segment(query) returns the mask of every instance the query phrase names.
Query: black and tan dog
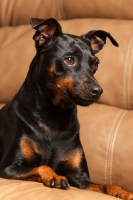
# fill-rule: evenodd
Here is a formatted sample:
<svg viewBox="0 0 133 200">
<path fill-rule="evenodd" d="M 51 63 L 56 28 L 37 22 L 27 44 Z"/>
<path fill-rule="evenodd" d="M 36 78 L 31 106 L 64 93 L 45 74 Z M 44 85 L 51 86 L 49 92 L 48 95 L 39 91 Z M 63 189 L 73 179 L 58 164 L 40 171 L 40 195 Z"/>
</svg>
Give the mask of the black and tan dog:
<svg viewBox="0 0 133 200">
<path fill-rule="evenodd" d="M 84 106 L 88 106 L 99 99 L 102 92 L 102 89 L 94 77 L 94 74 L 97 70 L 99 61 L 95 54 L 103 47 L 106 42 L 106 36 L 116 47 L 118 44 L 110 34 L 104 31 L 91 31 L 80 37 L 73 35 L 63 34 L 59 23 L 54 19 L 43 20 L 34 18 L 30 20 L 32 27 L 37 31 L 33 37 L 35 41 L 37 53 L 31 63 L 28 75 L 18 93 L 11 102 L 6 105 L 0 112 L 0 177 L 11 179 L 30 180 L 42 182 L 45 186 L 66 189 L 68 189 L 70 185 L 78 188 L 96 191 L 128 200 L 133 199 L 133 195 L 114 185 L 97 185 L 90 182 L 88 169 L 83 150 L 79 137 L 79 123 L 77 117 L 77 110 L 76 105 Z"/>
</svg>

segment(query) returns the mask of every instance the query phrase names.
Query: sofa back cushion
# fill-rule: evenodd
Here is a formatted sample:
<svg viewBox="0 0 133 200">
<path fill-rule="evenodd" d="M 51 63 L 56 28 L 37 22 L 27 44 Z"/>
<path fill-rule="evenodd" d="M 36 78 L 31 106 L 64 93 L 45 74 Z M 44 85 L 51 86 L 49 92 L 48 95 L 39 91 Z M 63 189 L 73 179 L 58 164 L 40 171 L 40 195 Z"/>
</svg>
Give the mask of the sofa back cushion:
<svg viewBox="0 0 133 200">
<path fill-rule="evenodd" d="M 0 0 L 0 11 L 1 15 L 0 20 L 0 26 L 15 25 L 28 24 L 29 22 L 29 18 L 31 17 L 46 18 L 53 17 L 59 19 L 63 19 L 84 18 L 105 18 L 126 19 L 133 19 L 133 14 L 132 10 L 133 6 L 133 2 L 132 0 L 128 0 L 128 4 L 126 1 L 119 0 L 115 1 L 109 1 L 101 0 L 99 1 L 95 0 L 91 1 L 85 0 L 76 0 L 76 2 L 71 0 L 38 0 L 24 0 L 20 1 L 12 0 Z"/>
</svg>

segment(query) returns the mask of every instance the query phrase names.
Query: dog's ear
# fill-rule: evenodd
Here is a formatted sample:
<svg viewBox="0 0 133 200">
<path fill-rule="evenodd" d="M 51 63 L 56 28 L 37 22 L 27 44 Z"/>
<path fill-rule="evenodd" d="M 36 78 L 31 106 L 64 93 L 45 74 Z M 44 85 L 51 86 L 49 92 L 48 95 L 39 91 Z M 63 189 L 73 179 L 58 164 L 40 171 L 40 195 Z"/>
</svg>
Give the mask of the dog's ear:
<svg viewBox="0 0 133 200">
<path fill-rule="evenodd" d="M 55 37 L 62 34 L 62 30 L 60 25 L 56 19 L 52 18 L 47 19 L 45 20 L 46 19 L 31 18 L 30 21 L 32 28 L 36 30 L 35 34 L 34 34 L 33 38 L 35 41 L 37 46 L 42 46 L 42 45 L 46 47 L 50 46 L 50 45 L 52 42 L 54 38 Z M 44 44 L 46 45 L 43 45 Z"/>
<path fill-rule="evenodd" d="M 111 35 L 111 34 L 105 31 L 101 30 L 93 30 L 91 31 L 90 31 L 82 36 L 85 37 L 83 38 L 89 39 L 91 46 L 93 50 L 94 54 L 98 53 L 103 47 L 106 43 L 106 38 L 108 37 L 112 43 L 114 45 L 118 47 L 119 46 L 117 42 Z"/>
</svg>

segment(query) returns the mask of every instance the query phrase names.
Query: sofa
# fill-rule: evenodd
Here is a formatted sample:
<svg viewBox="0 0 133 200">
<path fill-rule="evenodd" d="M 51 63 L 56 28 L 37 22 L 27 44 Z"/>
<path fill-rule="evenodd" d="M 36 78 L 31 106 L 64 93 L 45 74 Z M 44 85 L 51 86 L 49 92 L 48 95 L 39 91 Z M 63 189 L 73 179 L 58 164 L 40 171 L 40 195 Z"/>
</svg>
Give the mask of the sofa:
<svg viewBox="0 0 133 200">
<path fill-rule="evenodd" d="M 97 56 L 100 60 L 99 68 L 95 76 L 104 91 L 99 101 L 88 107 L 78 107 L 78 116 L 80 124 L 80 136 L 83 146 L 89 169 L 91 180 L 96 183 L 109 184 L 115 184 L 129 191 L 133 191 L 133 101 L 133 13 L 133 0 L 106 0 L 94 1 L 84 0 L 30 0 L 0 0 L 0 109 L 12 99 L 19 89 L 25 78 L 31 61 L 36 52 L 32 37 L 34 33 L 29 23 L 29 17 L 43 18 L 44 19 L 53 17 L 59 20 L 64 32 L 72 34 L 81 35 L 91 30 L 104 30 L 111 33 L 113 37 L 118 41 L 119 47 L 114 47 L 108 39 L 104 48 Z M 0 200 L 40 200 L 44 199 L 53 200 L 63 200 L 72 198 L 78 200 L 112 200 L 116 198 L 95 192 L 77 189 L 72 187 L 68 190 L 46 188 L 43 184 L 35 182 L 14 180 L 9 180 L 0 178 Z"/>
</svg>

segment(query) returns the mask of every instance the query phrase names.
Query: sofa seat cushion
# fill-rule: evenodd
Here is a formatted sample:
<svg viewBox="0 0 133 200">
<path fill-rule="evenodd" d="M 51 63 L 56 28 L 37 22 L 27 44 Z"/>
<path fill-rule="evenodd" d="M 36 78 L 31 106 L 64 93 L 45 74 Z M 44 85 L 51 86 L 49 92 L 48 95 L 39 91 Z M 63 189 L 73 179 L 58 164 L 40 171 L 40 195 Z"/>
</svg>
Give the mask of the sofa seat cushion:
<svg viewBox="0 0 133 200">
<path fill-rule="evenodd" d="M 32 199 L 40 200 L 44 199 L 51 200 L 66 200 L 70 199 L 83 200 L 111 200 L 115 199 L 114 200 L 117 198 L 112 197 L 102 194 L 95 192 L 83 190 L 71 187 L 69 190 L 53 189 L 46 187 L 42 184 L 40 183 L 27 181 L 11 180 L 1 179 L 0 177 L 0 199 L 5 200 L 29 200 L 34 200 Z"/>
</svg>

